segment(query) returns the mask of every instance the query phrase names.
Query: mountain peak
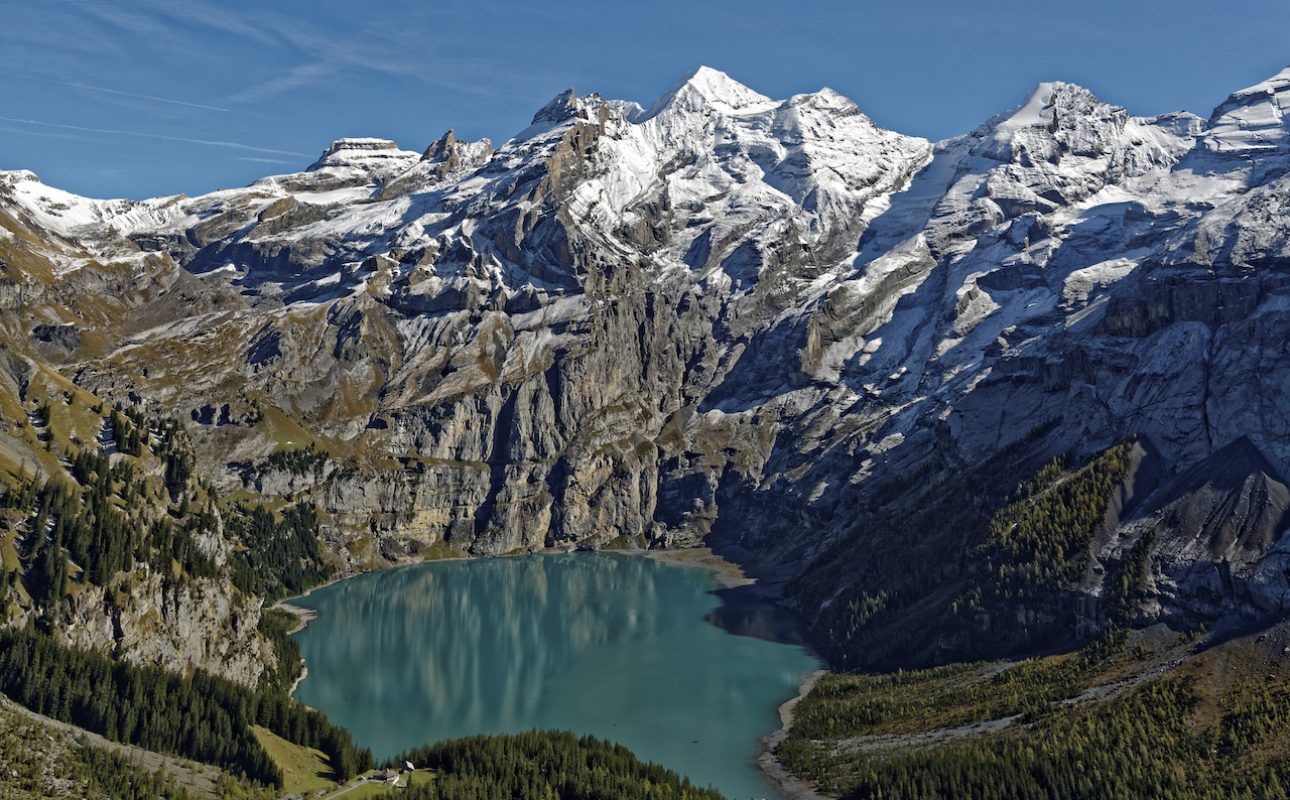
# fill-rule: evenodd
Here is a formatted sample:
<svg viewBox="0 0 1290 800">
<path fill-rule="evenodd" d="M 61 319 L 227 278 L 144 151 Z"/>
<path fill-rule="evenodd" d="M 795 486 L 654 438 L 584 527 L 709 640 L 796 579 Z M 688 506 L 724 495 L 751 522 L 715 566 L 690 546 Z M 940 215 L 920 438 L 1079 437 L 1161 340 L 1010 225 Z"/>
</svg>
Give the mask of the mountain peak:
<svg viewBox="0 0 1290 800">
<path fill-rule="evenodd" d="M 455 149 L 457 142 L 454 129 L 450 128 L 436 141 L 426 148 L 421 157 L 423 161 L 433 161 L 437 162 L 445 160 Z"/>
<path fill-rule="evenodd" d="M 25 182 L 40 182 L 40 178 L 34 171 L 27 169 L 16 169 L 14 170 L 0 170 L 0 186 L 10 186 Z"/>
<path fill-rule="evenodd" d="M 1290 65 L 1278 72 L 1278 73 L 1259 83 L 1233 93 L 1229 100 L 1242 99 L 1271 99 L 1279 97 L 1290 91 Z"/>
<path fill-rule="evenodd" d="M 1240 152 L 1276 150 L 1290 143 L 1290 66 L 1275 75 L 1259 83 L 1233 93 L 1227 100 L 1216 108 L 1210 118 L 1211 133 L 1205 143 L 1214 152 Z"/>
<path fill-rule="evenodd" d="M 1102 101 L 1090 90 L 1080 85 L 1061 81 L 1047 81 L 1037 84 L 1022 104 L 1011 111 L 999 115 L 986 124 L 987 129 L 992 128 L 995 140 L 1002 142 L 1010 141 L 1015 134 L 1026 129 L 1041 128 L 1055 130 L 1061 117 L 1090 114 L 1099 108 L 1113 108 Z"/>
<path fill-rule="evenodd" d="M 539 125 L 544 123 L 557 124 L 568 119 L 577 112 L 577 97 L 572 87 L 558 94 L 534 115 L 531 125 Z"/>
<path fill-rule="evenodd" d="M 334 140 L 323 153 L 319 159 L 307 168 L 310 172 L 324 167 L 358 166 L 368 167 L 406 160 L 412 156 L 420 156 L 400 149 L 397 143 L 389 139 L 365 137 L 348 137 Z"/>
<path fill-rule="evenodd" d="M 787 101 L 790 106 L 799 107 L 807 106 L 822 109 L 826 109 L 842 115 L 860 114 L 860 110 L 857 104 L 849 98 L 828 87 L 824 87 L 815 92 L 798 94 L 791 97 Z"/>
<path fill-rule="evenodd" d="M 774 102 L 771 98 L 765 96 L 738 82 L 722 71 L 706 66 L 701 66 L 656 101 L 643 119 L 651 118 L 669 108 L 679 108 L 692 111 L 715 107 L 733 110 Z"/>
<path fill-rule="evenodd" d="M 702 94 L 710 100 L 735 104 L 750 100 L 755 102 L 767 99 L 731 77 L 727 73 L 705 66 L 700 66 L 678 85 L 683 88 L 689 88 Z"/>
<path fill-rule="evenodd" d="M 368 151 L 397 150 L 399 146 L 393 141 L 388 139 L 368 137 L 347 137 L 334 140 L 324 152 L 323 157 L 329 156 L 345 150 Z"/>
<path fill-rule="evenodd" d="M 480 166 L 490 157 L 493 151 L 491 141 L 485 138 L 473 142 L 457 139 L 454 129 L 449 129 L 434 142 L 425 149 L 420 158 L 421 162 L 430 166 L 430 173 L 440 180 L 460 170 Z"/>
</svg>

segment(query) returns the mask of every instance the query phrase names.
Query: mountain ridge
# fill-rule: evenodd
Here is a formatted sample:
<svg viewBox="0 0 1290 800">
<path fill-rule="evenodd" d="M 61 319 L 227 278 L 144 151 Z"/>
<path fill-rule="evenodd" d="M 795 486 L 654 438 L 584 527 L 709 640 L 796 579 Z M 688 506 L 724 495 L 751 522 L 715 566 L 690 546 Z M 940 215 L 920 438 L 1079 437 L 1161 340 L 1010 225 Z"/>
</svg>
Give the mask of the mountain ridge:
<svg viewBox="0 0 1290 800">
<path fill-rule="evenodd" d="M 1139 118 L 1072 83 L 1040 83 L 1020 106 L 937 144 L 883 129 L 831 89 L 773 101 L 711 68 L 698 69 L 650 107 L 565 91 L 537 112 L 530 127 L 496 147 L 445 134 L 419 153 L 383 139 L 338 138 L 309 169 L 194 197 L 91 201 L 42 185 L 31 172 L 0 172 L 0 288 L 11 407 L 32 409 L 31 370 L 55 372 L 103 401 L 179 420 L 194 442 L 200 476 L 219 492 L 316 503 L 329 554 L 344 572 L 370 568 L 445 547 L 480 555 L 550 547 L 683 546 L 716 535 L 797 584 L 830 560 L 848 563 L 867 547 L 893 547 L 855 528 L 889 519 L 858 514 L 903 481 L 928 487 L 1021 446 L 1010 489 L 1047 458 L 1069 452 L 1079 462 L 1139 436 L 1164 475 L 1182 474 L 1237 439 L 1250 442 L 1280 482 L 1290 466 L 1278 380 L 1290 290 L 1284 73 L 1233 94 L 1206 119 L 1185 112 Z M 1185 573 L 1157 605 L 1160 619 L 1263 613 L 1286 588 L 1257 564 L 1264 554 L 1243 553 L 1221 601 L 1192 602 Z M 1098 542 L 1112 562 L 1139 540 L 1144 525 L 1168 526 L 1166 509 L 1143 508 Z M 13 428 L 0 434 L 0 468 L 57 473 Z M 813 589 L 785 598 L 809 614 L 855 587 L 846 575 L 821 598 Z M 1094 632 L 1106 622 L 1097 580 L 1082 589 L 1093 605 L 1078 629 Z M 318 469 L 286 471 L 269 457 L 313 448 Z M 1157 536 L 1152 557 L 1168 566 L 1175 537 Z"/>
</svg>

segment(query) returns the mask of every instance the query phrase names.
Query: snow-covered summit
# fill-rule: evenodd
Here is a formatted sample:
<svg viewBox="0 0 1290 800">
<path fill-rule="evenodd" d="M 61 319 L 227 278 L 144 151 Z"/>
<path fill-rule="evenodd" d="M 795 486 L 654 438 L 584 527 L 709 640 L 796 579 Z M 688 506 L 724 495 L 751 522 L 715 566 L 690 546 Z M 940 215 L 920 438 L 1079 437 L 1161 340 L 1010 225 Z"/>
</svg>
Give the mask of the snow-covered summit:
<svg viewBox="0 0 1290 800">
<path fill-rule="evenodd" d="M 1018 105 L 965 135 L 937 144 L 878 127 L 854 102 L 829 89 L 774 100 L 711 68 L 699 68 L 649 107 L 566 90 L 538 110 L 531 127 L 499 145 L 460 141 L 451 130 L 417 153 L 384 139 L 337 139 L 311 169 L 197 197 L 95 202 L 45 187 L 31 173 L 0 173 L 0 204 L 8 214 L 79 249 L 73 265 L 133 248 L 162 252 L 192 273 L 238 283 L 241 294 L 267 306 L 328 303 L 367 294 L 407 329 L 517 310 L 565 315 L 614 280 L 629 280 L 643 292 L 689 292 L 715 321 L 721 353 L 693 361 L 697 375 L 730 370 L 718 402 L 774 395 L 778 385 L 758 385 L 757 373 L 835 391 L 849 402 L 862 395 L 904 409 L 985 386 L 996 359 L 1070 330 L 1149 333 L 1164 315 L 1195 321 L 1242 307 L 1236 294 L 1159 296 L 1154 281 L 1202 267 L 1216 275 L 1246 276 L 1290 261 L 1286 153 L 1290 69 L 1234 94 L 1207 119 L 1184 113 L 1142 118 L 1074 83 L 1042 82 Z"/>
<path fill-rule="evenodd" d="M 0 171 L 0 209 L 9 204 L 13 210 L 25 216 L 29 222 L 59 236 L 70 238 L 82 235 L 93 235 L 97 228 L 110 224 L 121 214 L 140 204 L 130 200 L 120 199 L 101 200 L 84 197 L 44 184 L 36 173 L 29 170 Z"/>
<path fill-rule="evenodd" d="M 1085 90 L 1078 86 L 1061 82 L 1040 82 L 1022 104 L 1012 111 L 998 116 L 990 125 L 994 139 L 1002 143 L 1010 142 L 1013 136 L 1021 130 L 1033 128 L 1046 128 L 1051 125 L 1056 111 L 1056 103 L 1060 101 L 1059 94 L 1068 96 Z"/>
<path fill-rule="evenodd" d="M 388 168 L 401 166 L 405 168 L 410 160 L 416 160 L 421 154 L 403 150 L 392 140 L 367 137 L 353 137 L 334 140 L 315 163 L 307 169 L 313 171 L 328 167 Z"/>
<path fill-rule="evenodd" d="M 1226 101 L 1215 109 L 1210 119 L 1210 131 L 1205 143 L 1211 151 L 1218 153 L 1241 153 L 1290 149 L 1290 66 L 1264 81 L 1233 93 Z"/>
<path fill-rule="evenodd" d="M 724 72 L 701 65 L 694 73 L 679 82 L 652 105 L 639 120 L 643 122 L 669 109 L 693 112 L 716 108 L 723 111 L 742 111 L 775 104 L 773 100 L 736 81 Z"/>
<path fill-rule="evenodd" d="M 491 154 L 493 149 L 491 140 L 484 138 L 474 141 L 458 140 L 453 129 L 449 129 L 422 153 L 421 160 L 438 164 L 447 164 L 452 171 L 465 166 L 478 166 L 483 164 Z"/>
<path fill-rule="evenodd" d="M 1102 153 L 1129 123 L 1131 116 L 1126 109 L 1103 101 L 1088 88 L 1068 82 L 1053 81 L 1038 84 L 1019 107 L 991 119 L 973 134 L 997 144 L 999 157 L 1006 159 L 1021 154 L 1040 160 L 1054 160 L 1064 153 L 1091 155 Z"/>
<path fill-rule="evenodd" d="M 0 185 L 9 186 L 13 186 L 21 182 L 39 181 L 39 177 L 34 171 L 26 169 L 18 169 L 14 170 L 0 170 Z"/>
<path fill-rule="evenodd" d="M 532 127 L 546 124 L 557 124 L 566 120 L 577 112 L 578 104 L 578 99 L 573 89 L 566 89 L 558 94 L 550 101 L 535 113 L 531 122 Z"/>
<path fill-rule="evenodd" d="M 142 240 L 198 245 L 197 264 L 267 260 L 275 277 L 339 262 L 359 262 L 388 251 L 437 250 L 446 239 L 470 250 L 473 261 L 494 270 L 492 280 L 520 285 L 527 281 L 572 284 L 581 268 L 567 241 L 592 240 L 617 258 L 639 259 L 661 274 L 674 270 L 727 277 L 748 290 L 773 264 L 810 252 L 784 292 L 817 291 L 856 264 L 868 264 L 873 246 L 923 241 L 955 252 L 972 248 L 978 232 L 1020 217 L 1066 219 L 1100 202 L 1129 201 L 1156 211 L 1175 208 L 1180 199 L 1203 192 L 1207 202 L 1220 202 L 1241 176 L 1214 177 L 1198 189 L 1194 175 L 1225 162 L 1217 158 L 1180 172 L 1174 167 L 1203 144 L 1264 143 L 1283 136 L 1290 70 L 1233 95 L 1208 122 L 1192 116 L 1138 117 L 1073 83 L 1041 82 L 1016 109 L 996 116 L 968 135 L 938 145 L 878 127 L 851 100 L 828 88 L 780 100 L 768 97 L 709 67 L 700 67 L 646 109 L 633 102 L 563 91 L 536 112 L 531 126 L 494 149 L 487 140 L 464 142 L 449 130 L 421 152 L 405 150 L 386 138 L 339 138 L 305 172 L 274 176 L 240 189 L 121 207 L 58 200 L 24 201 L 52 228 L 70 233 L 103 222 Z M 871 244 L 859 258 L 861 238 Z"/>
</svg>

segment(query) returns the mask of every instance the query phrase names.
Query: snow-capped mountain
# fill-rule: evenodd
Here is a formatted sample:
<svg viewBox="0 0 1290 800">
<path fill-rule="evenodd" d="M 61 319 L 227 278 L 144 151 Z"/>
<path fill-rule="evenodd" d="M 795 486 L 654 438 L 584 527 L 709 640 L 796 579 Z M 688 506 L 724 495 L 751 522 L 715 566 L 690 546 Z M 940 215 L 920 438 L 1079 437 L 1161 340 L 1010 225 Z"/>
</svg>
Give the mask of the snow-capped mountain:
<svg viewBox="0 0 1290 800">
<path fill-rule="evenodd" d="M 1290 70 L 1230 96 L 1207 119 L 1186 113 L 1140 118 L 1070 83 L 1040 83 L 1019 107 L 939 144 L 882 129 L 831 89 L 776 101 L 703 67 L 650 106 L 565 91 L 536 113 L 530 126 L 502 144 L 458 141 L 451 130 L 419 153 L 379 139 L 338 139 L 308 170 L 196 197 L 93 201 L 44 186 L 31 172 L 0 172 L 0 260 L 12 386 L 33 363 L 47 364 L 104 398 L 161 409 L 185 421 L 205 448 L 212 481 L 272 494 L 314 493 L 334 528 L 334 546 L 356 564 L 446 541 L 476 554 L 546 546 L 690 542 L 714 533 L 797 575 L 851 545 L 853 512 L 896 484 L 925 486 L 1022 442 L 1033 454 L 1092 453 L 1135 436 L 1145 443 L 1160 490 L 1099 541 L 1092 562 L 1117 559 L 1146 526 L 1160 525 L 1184 475 L 1215 458 L 1280 486 L 1260 509 L 1222 512 L 1261 521 L 1290 470 L 1290 354 Z M 1154 541 L 1159 615 L 1278 609 L 1287 590 L 1279 522 L 1200 544 L 1162 535 Z M 326 469 L 304 477 L 243 468 L 271 451 L 309 441 L 330 454 Z"/>
</svg>

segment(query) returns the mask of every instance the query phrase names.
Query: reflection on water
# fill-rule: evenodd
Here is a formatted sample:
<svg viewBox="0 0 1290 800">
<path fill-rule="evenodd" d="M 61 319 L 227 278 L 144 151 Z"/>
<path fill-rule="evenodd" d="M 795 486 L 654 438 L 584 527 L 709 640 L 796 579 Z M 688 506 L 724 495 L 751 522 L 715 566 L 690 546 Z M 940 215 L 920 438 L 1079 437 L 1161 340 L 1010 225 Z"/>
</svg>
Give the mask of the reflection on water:
<svg viewBox="0 0 1290 800">
<path fill-rule="evenodd" d="M 800 645 L 784 644 L 793 622 L 754 602 L 719 603 L 706 573 L 639 558 L 599 554 L 569 554 L 426 564 L 368 575 L 327 587 L 295 602 L 321 615 L 297 637 L 310 671 L 295 696 L 344 725 L 380 758 L 427 741 L 466 735 L 555 728 L 611 738 L 702 783 L 713 783 L 732 797 L 775 796 L 753 765 L 760 736 L 777 727 L 776 708 L 817 663 Z M 723 628 L 752 635 L 731 637 Z"/>
<path fill-rule="evenodd" d="M 736 635 L 753 637 L 783 644 L 806 646 L 800 619 L 790 611 L 765 599 L 759 594 L 753 585 L 717 591 L 720 603 L 704 617 L 708 622 Z"/>
</svg>

